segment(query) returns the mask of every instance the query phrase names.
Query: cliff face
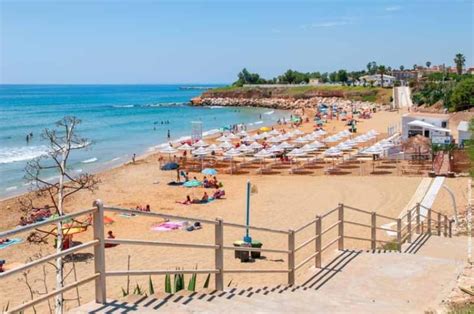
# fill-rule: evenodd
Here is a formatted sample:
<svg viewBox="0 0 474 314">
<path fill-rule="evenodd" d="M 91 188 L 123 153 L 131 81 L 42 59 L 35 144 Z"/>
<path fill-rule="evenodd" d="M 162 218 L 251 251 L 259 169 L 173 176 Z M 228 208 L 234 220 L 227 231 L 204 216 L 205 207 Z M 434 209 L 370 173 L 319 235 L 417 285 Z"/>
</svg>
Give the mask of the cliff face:
<svg viewBox="0 0 474 314">
<path fill-rule="evenodd" d="M 339 100 L 351 100 L 375 102 L 383 91 L 387 95 L 387 90 L 376 88 L 369 88 L 338 86 L 325 87 L 309 86 L 295 86 L 297 87 L 283 88 L 279 87 L 275 88 L 244 87 L 240 88 L 235 87 L 214 89 L 205 92 L 199 97 L 192 99 L 191 104 L 198 106 L 246 106 L 263 107 L 281 109 L 290 109 L 313 106 L 319 103 L 333 103 Z M 386 101 L 382 99 L 382 103 Z"/>
</svg>

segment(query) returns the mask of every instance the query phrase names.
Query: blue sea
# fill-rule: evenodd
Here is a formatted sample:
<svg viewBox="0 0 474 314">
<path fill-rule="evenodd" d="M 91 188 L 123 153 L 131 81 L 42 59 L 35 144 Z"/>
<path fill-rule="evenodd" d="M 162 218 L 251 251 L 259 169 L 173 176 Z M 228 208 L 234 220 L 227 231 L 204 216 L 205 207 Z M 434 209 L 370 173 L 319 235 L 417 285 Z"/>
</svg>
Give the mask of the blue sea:
<svg viewBox="0 0 474 314">
<path fill-rule="evenodd" d="M 190 121 L 201 121 L 204 135 L 211 134 L 221 128 L 238 123 L 247 124 L 249 129 L 274 124 L 279 118 L 288 116 L 287 112 L 258 108 L 236 107 L 195 107 L 189 106 L 190 99 L 201 94 L 204 89 L 216 85 L 33 85 L 0 85 L 0 198 L 5 198 L 27 191 L 29 186 L 24 179 L 24 169 L 28 161 L 47 154 L 48 150 L 47 144 L 40 135 L 45 128 L 55 128 L 55 122 L 68 115 L 78 117 L 82 122 L 77 129 L 77 133 L 93 142 L 87 149 L 74 152 L 70 160 L 70 165 L 75 172 L 95 172 L 116 166 L 130 160 L 134 153 L 140 155 L 157 149 L 159 145 L 167 142 L 167 134 L 169 129 L 172 141 L 191 135 L 192 126 Z M 45 173 L 46 179 L 54 180 L 55 173 Z M 33 138 L 27 144 L 26 135 L 33 132 Z"/>
</svg>

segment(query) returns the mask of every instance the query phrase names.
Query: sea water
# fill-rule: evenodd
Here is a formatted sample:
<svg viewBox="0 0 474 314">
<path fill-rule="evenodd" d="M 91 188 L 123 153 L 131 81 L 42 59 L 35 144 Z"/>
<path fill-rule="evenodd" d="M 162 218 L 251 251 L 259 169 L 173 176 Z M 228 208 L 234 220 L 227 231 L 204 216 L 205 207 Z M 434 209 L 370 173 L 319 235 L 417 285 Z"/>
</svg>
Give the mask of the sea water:
<svg viewBox="0 0 474 314">
<path fill-rule="evenodd" d="M 138 155 L 159 149 L 159 145 L 168 142 L 168 130 L 172 141 L 191 135 L 193 121 L 201 121 L 204 135 L 212 134 L 221 128 L 238 123 L 247 124 L 249 129 L 275 124 L 278 119 L 290 115 L 283 111 L 243 107 L 194 107 L 189 105 L 190 99 L 201 94 L 209 85 L 25 85 L 0 85 L 0 199 L 27 191 L 29 186 L 24 179 L 24 169 L 28 161 L 48 154 L 48 143 L 40 136 L 45 128 L 55 128 L 55 122 L 66 116 L 75 116 L 82 121 L 76 132 L 92 142 L 86 149 L 74 151 L 69 163 L 75 173 L 88 172 L 95 172 L 119 165 L 130 160 L 134 153 Z M 47 179 L 54 180 L 55 173 L 46 173 Z M 34 135 L 27 143 L 26 136 L 30 133 Z"/>
</svg>

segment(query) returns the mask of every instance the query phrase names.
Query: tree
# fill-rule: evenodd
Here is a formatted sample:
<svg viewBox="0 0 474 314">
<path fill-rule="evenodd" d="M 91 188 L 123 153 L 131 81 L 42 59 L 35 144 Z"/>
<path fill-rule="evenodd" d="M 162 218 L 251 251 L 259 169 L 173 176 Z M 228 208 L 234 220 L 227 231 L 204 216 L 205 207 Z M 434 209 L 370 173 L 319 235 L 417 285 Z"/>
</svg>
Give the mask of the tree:
<svg viewBox="0 0 474 314">
<path fill-rule="evenodd" d="M 468 78 L 457 83 L 453 90 L 450 98 L 450 102 L 456 111 L 470 109 L 468 108 L 474 107 L 474 78 Z"/>
<path fill-rule="evenodd" d="M 430 60 L 429 62 L 428 60 L 426 63 L 427 68 L 430 68 L 431 64 Z"/>
<path fill-rule="evenodd" d="M 252 73 L 250 72 L 245 68 L 240 72 L 238 74 L 238 79 L 237 81 L 233 83 L 233 85 L 238 86 L 242 86 L 245 84 L 262 84 L 266 83 L 266 81 L 260 77 L 260 75 L 256 73 Z"/>
<path fill-rule="evenodd" d="M 337 72 L 332 72 L 329 74 L 329 78 L 331 82 L 336 82 L 337 80 Z"/>
<path fill-rule="evenodd" d="M 383 87 L 384 81 L 384 74 L 386 73 L 386 69 L 384 65 L 380 65 L 378 68 L 378 72 L 381 76 L 381 87 Z"/>
<path fill-rule="evenodd" d="M 465 58 L 463 54 L 459 53 L 455 55 L 454 62 L 456 64 L 457 74 L 460 75 L 462 74 L 462 71 L 465 64 L 466 59 Z"/>
<path fill-rule="evenodd" d="M 413 66 L 413 70 L 416 70 L 418 66 L 416 65 L 418 64 L 414 64 Z"/>
<path fill-rule="evenodd" d="M 404 71 L 404 66 L 402 65 L 400 65 L 399 69 L 400 67 L 400 71 Z"/>
<path fill-rule="evenodd" d="M 337 72 L 337 81 L 339 81 L 343 83 L 344 85 L 348 80 L 348 75 L 346 70 L 345 70 L 342 69 Z"/>
<path fill-rule="evenodd" d="M 94 191 L 97 187 L 99 181 L 92 175 L 85 173 L 74 175 L 71 168 L 68 163 L 72 152 L 76 150 L 85 149 L 90 143 L 87 139 L 79 137 L 76 133 L 76 127 L 82 122 L 74 117 L 65 117 L 56 123 L 57 129 L 45 129 L 42 134 L 42 138 L 48 142 L 49 150 L 48 155 L 37 158 L 29 162 L 25 168 L 25 179 L 30 182 L 37 195 L 49 197 L 56 214 L 60 216 L 64 215 L 64 204 L 66 199 L 76 193 L 82 190 Z M 63 257 L 56 258 L 56 289 L 64 288 Z M 59 254 L 63 248 L 63 222 L 57 222 L 57 233 L 56 250 Z M 59 294 L 56 298 L 55 305 L 56 313 L 62 313 L 64 304 L 63 294 Z M 51 172 L 58 173 L 58 181 L 52 181 L 43 178 L 46 171 L 50 177 Z M 33 208 L 33 200 L 28 204 Z"/>
</svg>

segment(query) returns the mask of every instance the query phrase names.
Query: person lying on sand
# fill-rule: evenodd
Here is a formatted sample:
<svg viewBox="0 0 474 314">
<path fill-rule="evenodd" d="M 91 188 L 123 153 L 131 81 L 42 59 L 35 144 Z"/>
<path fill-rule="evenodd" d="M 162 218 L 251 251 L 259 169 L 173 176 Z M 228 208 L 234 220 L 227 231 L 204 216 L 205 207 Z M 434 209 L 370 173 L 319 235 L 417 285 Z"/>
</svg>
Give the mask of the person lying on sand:
<svg viewBox="0 0 474 314">
<path fill-rule="evenodd" d="M 225 195 L 225 191 L 218 188 L 217 187 L 213 195 L 214 200 L 215 199 L 222 199 Z"/>
<path fill-rule="evenodd" d="M 7 243 L 11 241 L 9 238 L 4 238 L 6 239 L 0 239 L 0 244 L 2 244 Z"/>
<path fill-rule="evenodd" d="M 187 195 L 185 200 L 183 201 L 177 201 L 175 202 L 181 204 L 185 205 L 188 205 L 192 203 L 192 201 L 189 195 Z"/>
<path fill-rule="evenodd" d="M 199 200 L 200 199 L 195 199 L 191 202 L 194 204 L 198 204 L 207 203 L 209 201 L 209 197 L 207 193 L 208 192 L 204 192 L 203 197 Z"/>
<path fill-rule="evenodd" d="M 109 229 L 107 239 L 115 239 L 115 237 L 111 229 L 110 231 Z M 119 244 L 113 244 L 107 243 L 103 246 L 106 248 L 114 247 L 118 245 Z"/>
</svg>

